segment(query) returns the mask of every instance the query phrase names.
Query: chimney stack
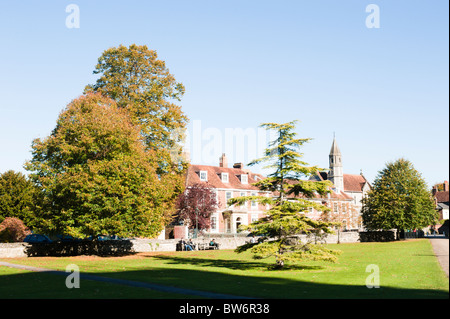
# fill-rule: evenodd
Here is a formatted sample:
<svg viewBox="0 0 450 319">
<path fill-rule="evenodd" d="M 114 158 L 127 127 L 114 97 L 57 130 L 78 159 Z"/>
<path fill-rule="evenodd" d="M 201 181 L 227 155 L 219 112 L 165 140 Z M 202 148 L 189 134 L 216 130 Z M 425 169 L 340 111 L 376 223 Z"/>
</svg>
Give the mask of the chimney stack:
<svg viewBox="0 0 450 319">
<path fill-rule="evenodd" d="M 225 153 L 223 153 L 219 160 L 219 166 L 224 168 L 228 168 L 228 163 Z"/>
<path fill-rule="evenodd" d="M 444 181 L 443 186 L 443 191 L 449 191 L 449 185 L 448 181 Z"/>
</svg>

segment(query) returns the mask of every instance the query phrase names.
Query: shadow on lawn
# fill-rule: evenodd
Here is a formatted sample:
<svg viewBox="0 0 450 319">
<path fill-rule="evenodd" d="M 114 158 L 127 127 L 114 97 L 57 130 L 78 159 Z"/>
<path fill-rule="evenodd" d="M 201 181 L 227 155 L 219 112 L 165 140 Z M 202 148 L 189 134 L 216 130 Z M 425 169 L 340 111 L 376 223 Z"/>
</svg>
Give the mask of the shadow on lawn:
<svg viewBox="0 0 450 319">
<path fill-rule="evenodd" d="M 368 289 L 364 281 L 366 274 L 361 275 L 361 286 L 349 285 L 327 284 L 309 281 L 302 281 L 294 278 L 275 276 L 276 272 L 268 272 L 266 276 L 235 274 L 218 272 L 211 269 L 197 270 L 178 268 L 158 268 L 107 273 L 93 273 L 81 278 L 80 289 L 68 289 L 65 284 L 66 274 L 32 273 L 11 274 L 0 276 L 0 298 L 125 298 L 167 298 L 169 292 L 171 298 L 190 298 L 190 296 L 205 298 L 200 295 L 190 294 L 185 292 L 179 295 L 166 289 L 155 288 L 149 289 L 144 284 L 156 284 L 163 288 L 174 287 L 200 291 L 258 298 L 285 299 L 401 299 L 419 298 L 423 299 L 430 298 L 434 299 L 441 298 L 448 299 L 448 292 L 428 289 L 406 289 L 386 287 Z M 235 267 L 245 270 L 248 265 L 240 265 L 232 261 L 221 260 L 218 264 L 224 267 Z M 119 284 L 109 282 L 107 278 L 121 280 Z M 197 265 L 202 266 L 206 261 L 196 260 Z M 94 296 L 91 291 L 98 291 Z M 182 263 L 179 259 L 173 262 Z M 259 267 L 251 263 L 251 267 Z M 97 279 L 102 276 L 102 280 Z"/>
<path fill-rule="evenodd" d="M 273 265 L 265 262 L 234 260 L 230 259 L 221 259 L 182 257 L 176 256 L 176 257 L 165 255 L 158 255 L 154 256 L 149 256 L 147 257 L 162 260 L 169 264 L 177 264 L 184 265 L 189 264 L 202 267 L 213 267 L 226 268 L 234 270 L 271 270 L 280 271 L 274 269 Z M 283 271 L 294 270 L 313 270 L 324 269 L 324 267 L 320 266 L 299 265 L 291 264 L 284 267 Z"/>
</svg>

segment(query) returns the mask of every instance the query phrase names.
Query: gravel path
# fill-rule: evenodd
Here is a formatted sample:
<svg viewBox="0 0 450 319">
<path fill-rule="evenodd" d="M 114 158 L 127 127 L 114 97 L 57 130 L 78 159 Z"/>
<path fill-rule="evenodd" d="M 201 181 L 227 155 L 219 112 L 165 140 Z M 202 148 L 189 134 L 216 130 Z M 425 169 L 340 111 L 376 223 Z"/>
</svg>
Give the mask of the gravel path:
<svg viewBox="0 0 450 319">
<path fill-rule="evenodd" d="M 439 261 L 440 265 L 446 274 L 448 278 L 449 276 L 449 239 L 447 238 L 441 237 L 437 237 L 437 236 L 433 238 L 429 238 L 431 243 L 433 247 L 434 252 Z"/>
</svg>

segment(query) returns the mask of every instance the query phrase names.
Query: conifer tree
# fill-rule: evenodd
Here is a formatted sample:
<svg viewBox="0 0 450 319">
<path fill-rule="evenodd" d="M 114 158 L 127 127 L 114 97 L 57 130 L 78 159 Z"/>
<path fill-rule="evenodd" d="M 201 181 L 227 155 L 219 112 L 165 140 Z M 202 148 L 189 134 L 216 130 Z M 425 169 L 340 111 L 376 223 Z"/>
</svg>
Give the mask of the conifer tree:
<svg viewBox="0 0 450 319">
<path fill-rule="evenodd" d="M 253 184 L 263 190 L 271 191 L 279 195 L 275 199 L 262 196 L 248 196 L 229 199 L 228 204 L 242 204 L 246 201 L 256 201 L 262 204 L 270 204 L 270 209 L 266 212 L 266 216 L 248 225 L 242 225 L 241 229 L 250 230 L 253 234 L 263 236 L 263 240 L 258 243 L 247 244 L 237 248 L 238 253 L 250 249 L 256 259 L 274 256 L 277 268 L 283 268 L 286 262 L 296 262 L 307 259 L 317 260 L 336 261 L 338 252 L 308 241 L 303 242 L 299 240 L 298 235 L 302 233 L 319 232 L 332 233 L 330 227 L 333 223 L 309 219 L 305 213 L 312 207 L 320 211 L 326 211 L 330 209 L 326 206 L 312 202 L 306 198 L 312 196 L 316 193 L 323 195 L 329 193 L 330 182 L 326 181 L 318 182 L 305 180 L 301 180 L 302 177 L 308 177 L 314 174 L 320 169 L 316 166 L 312 166 L 301 160 L 303 154 L 299 152 L 300 147 L 311 140 L 310 138 L 300 139 L 294 131 L 296 120 L 285 124 L 269 123 L 263 123 L 262 127 L 276 132 L 276 139 L 270 142 L 264 156 L 249 163 L 250 166 L 262 163 L 269 163 L 265 167 L 273 170 L 267 178 Z"/>
</svg>

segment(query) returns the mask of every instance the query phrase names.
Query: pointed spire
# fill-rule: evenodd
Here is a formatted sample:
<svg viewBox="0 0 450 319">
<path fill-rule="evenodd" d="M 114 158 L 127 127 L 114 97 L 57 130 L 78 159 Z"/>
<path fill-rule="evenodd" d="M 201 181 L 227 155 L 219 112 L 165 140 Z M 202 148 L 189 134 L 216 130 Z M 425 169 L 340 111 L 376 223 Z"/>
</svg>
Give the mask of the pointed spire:
<svg viewBox="0 0 450 319">
<path fill-rule="evenodd" d="M 339 149 L 336 141 L 335 134 L 334 135 L 332 146 L 330 151 L 330 155 L 341 155 L 341 153 Z"/>
</svg>

